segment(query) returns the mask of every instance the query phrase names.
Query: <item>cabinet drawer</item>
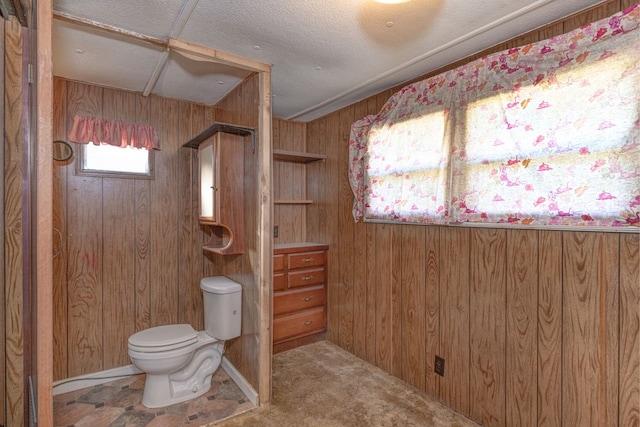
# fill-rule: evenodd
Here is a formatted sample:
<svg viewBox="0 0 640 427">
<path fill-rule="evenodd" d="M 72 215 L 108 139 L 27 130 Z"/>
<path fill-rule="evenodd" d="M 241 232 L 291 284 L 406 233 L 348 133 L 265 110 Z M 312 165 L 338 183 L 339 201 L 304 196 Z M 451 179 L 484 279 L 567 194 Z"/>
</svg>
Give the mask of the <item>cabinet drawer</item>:
<svg viewBox="0 0 640 427">
<path fill-rule="evenodd" d="M 302 310 L 324 305 L 326 301 L 324 285 L 319 287 L 301 289 L 274 294 L 273 307 L 273 312 L 274 316 Z"/>
<path fill-rule="evenodd" d="M 274 318 L 273 323 L 273 341 L 279 341 L 311 334 L 324 330 L 325 326 L 325 311 L 324 307 L 319 307 L 288 315 Z"/>
<path fill-rule="evenodd" d="M 284 270 L 284 256 L 283 254 L 273 255 L 273 268 L 274 272 L 276 272 Z"/>
<path fill-rule="evenodd" d="M 273 290 L 276 291 L 281 291 L 286 289 L 286 278 L 284 274 L 285 273 L 275 273 L 273 277 Z"/>
<path fill-rule="evenodd" d="M 326 273 L 324 268 L 318 268 L 314 269 L 310 269 L 291 272 L 288 273 L 288 284 L 289 288 L 292 288 L 304 286 L 308 286 L 325 283 Z"/>
<path fill-rule="evenodd" d="M 325 264 L 325 251 L 318 251 L 316 252 L 308 252 L 293 254 L 289 254 L 289 269 L 306 268 L 311 267 L 320 266 Z"/>
</svg>

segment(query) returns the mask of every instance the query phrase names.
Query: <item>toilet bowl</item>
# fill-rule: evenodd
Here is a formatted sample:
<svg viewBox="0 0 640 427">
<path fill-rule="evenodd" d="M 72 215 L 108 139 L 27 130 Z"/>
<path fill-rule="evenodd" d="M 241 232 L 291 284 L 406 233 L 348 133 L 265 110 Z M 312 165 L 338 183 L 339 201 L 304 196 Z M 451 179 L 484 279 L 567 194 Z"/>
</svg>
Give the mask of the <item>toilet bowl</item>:
<svg viewBox="0 0 640 427">
<path fill-rule="evenodd" d="M 203 292 L 205 311 L 205 331 L 196 332 L 189 324 L 166 325 L 150 328 L 133 334 L 128 341 L 128 353 L 133 364 L 146 374 L 142 405 L 151 408 L 157 408 L 181 402 L 201 396 L 210 389 L 212 376 L 221 364 L 225 340 L 240 336 L 241 302 L 241 286 L 224 276 L 203 278 L 200 285 Z"/>
</svg>

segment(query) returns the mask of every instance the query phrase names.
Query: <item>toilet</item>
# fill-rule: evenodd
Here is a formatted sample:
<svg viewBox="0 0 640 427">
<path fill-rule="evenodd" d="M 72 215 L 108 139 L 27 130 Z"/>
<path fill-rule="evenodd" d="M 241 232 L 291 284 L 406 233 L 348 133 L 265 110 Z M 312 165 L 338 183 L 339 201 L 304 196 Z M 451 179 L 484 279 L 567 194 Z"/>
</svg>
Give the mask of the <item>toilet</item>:
<svg viewBox="0 0 640 427">
<path fill-rule="evenodd" d="M 134 366 L 146 373 L 146 377 L 142 403 L 145 407 L 152 408 L 163 407 L 195 398 L 204 394 L 210 389 L 212 374 L 218 369 L 223 355 L 224 341 L 240 336 L 241 330 L 241 285 L 223 276 L 204 277 L 200 282 L 204 303 L 204 331 L 195 331 L 189 324 L 179 324 L 154 327 L 133 334 L 128 340 L 128 353 Z"/>
</svg>

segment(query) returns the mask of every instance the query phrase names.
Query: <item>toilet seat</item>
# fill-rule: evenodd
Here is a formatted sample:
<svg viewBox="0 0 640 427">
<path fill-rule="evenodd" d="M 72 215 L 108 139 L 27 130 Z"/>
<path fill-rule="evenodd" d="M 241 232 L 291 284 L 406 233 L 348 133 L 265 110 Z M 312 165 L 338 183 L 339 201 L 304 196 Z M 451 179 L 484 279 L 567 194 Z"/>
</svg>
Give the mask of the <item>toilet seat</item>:
<svg viewBox="0 0 640 427">
<path fill-rule="evenodd" d="M 190 346 L 198 342 L 198 333 L 188 324 L 178 324 L 176 325 L 167 325 L 150 328 L 136 333 L 130 336 L 128 340 L 128 346 L 129 350 L 145 353 L 156 353 L 169 351 Z"/>
</svg>

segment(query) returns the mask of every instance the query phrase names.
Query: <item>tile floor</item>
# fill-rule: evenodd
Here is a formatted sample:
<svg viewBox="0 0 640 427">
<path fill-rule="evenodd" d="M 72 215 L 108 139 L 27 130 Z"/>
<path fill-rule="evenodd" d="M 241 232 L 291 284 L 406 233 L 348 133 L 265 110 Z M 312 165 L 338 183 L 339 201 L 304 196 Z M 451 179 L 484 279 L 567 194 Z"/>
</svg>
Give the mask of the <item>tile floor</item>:
<svg viewBox="0 0 640 427">
<path fill-rule="evenodd" d="M 97 427 L 157 427 L 202 426 L 255 408 L 224 370 L 218 369 L 212 378 L 212 387 L 206 394 L 198 398 L 166 407 L 153 409 L 142 406 L 141 402 L 144 384 L 144 375 L 133 376 L 96 386 L 54 396 L 54 426 L 59 427 L 80 427 L 84 426 Z"/>
</svg>

